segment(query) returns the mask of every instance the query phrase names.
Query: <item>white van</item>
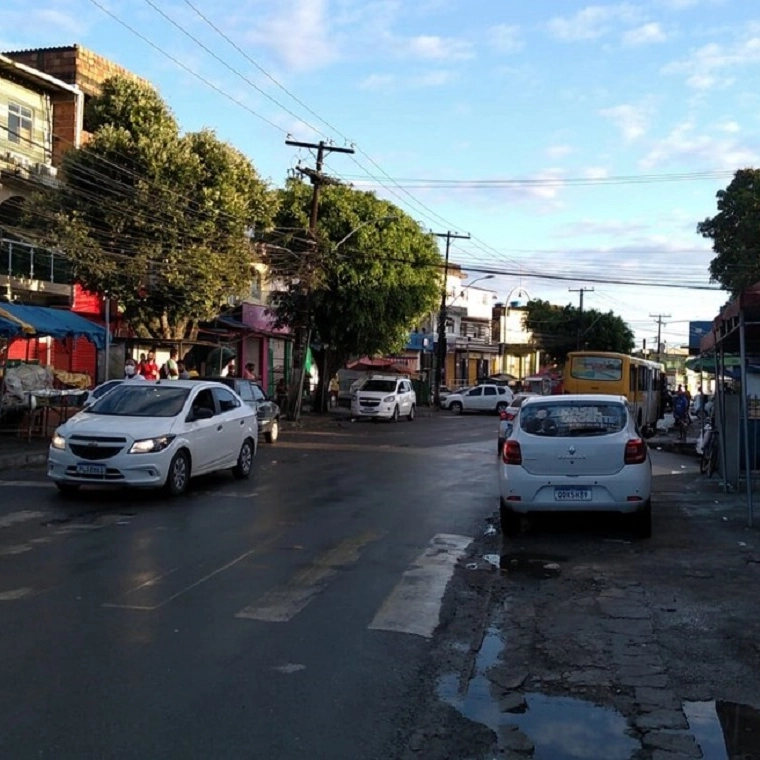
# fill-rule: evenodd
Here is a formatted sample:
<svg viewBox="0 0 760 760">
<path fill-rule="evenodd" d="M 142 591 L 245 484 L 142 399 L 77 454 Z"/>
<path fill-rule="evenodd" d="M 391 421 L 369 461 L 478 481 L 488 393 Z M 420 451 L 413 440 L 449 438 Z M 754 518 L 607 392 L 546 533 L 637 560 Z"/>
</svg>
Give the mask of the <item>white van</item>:
<svg viewBox="0 0 760 760">
<path fill-rule="evenodd" d="M 406 416 L 411 422 L 414 418 L 416 411 L 416 394 L 409 379 L 395 375 L 374 375 L 362 383 L 360 387 L 351 393 L 351 411 L 352 419 L 386 419 L 397 422 L 401 416 Z"/>
</svg>

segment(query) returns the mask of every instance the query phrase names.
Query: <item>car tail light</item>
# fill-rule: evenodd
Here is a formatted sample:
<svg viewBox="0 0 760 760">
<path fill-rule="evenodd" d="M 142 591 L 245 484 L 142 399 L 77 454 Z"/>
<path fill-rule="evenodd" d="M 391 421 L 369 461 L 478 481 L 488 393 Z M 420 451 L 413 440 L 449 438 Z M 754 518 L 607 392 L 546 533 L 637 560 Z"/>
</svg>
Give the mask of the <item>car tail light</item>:
<svg viewBox="0 0 760 760">
<path fill-rule="evenodd" d="M 501 411 L 499 414 L 500 420 L 506 420 L 508 419 L 506 411 Z"/>
<path fill-rule="evenodd" d="M 503 454 L 503 460 L 504 464 L 513 465 L 521 465 L 522 461 L 521 450 L 519 442 L 512 440 L 507 440 L 504 445 Z"/>
<path fill-rule="evenodd" d="M 638 464 L 646 461 L 647 452 L 646 443 L 639 438 L 629 440 L 626 444 L 624 459 L 625 464 Z"/>
</svg>

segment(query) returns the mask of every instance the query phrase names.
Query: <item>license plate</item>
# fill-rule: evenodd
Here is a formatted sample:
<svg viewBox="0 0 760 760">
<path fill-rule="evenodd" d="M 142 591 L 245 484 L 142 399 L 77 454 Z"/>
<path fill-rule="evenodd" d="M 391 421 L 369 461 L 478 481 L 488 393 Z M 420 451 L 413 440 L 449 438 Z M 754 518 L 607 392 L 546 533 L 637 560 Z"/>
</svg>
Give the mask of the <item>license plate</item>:
<svg viewBox="0 0 760 760">
<path fill-rule="evenodd" d="M 584 487 L 557 487 L 555 490 L 555 500 L 560 501 L 591 501 L 591 489 Z"/>
<path fill-rule="evenodd" d="M 376 408 L 362 407 L 361 411 L 364 413 L 377 413 L 378 410 Z"/>
<path fill-rule="evenodd" d="M 83 475 L 105 477 L 106 473 L 106 466 L 101 464 L 79 463 L 76 466 L 76 473 L 79 475 Z"/>
</svg>

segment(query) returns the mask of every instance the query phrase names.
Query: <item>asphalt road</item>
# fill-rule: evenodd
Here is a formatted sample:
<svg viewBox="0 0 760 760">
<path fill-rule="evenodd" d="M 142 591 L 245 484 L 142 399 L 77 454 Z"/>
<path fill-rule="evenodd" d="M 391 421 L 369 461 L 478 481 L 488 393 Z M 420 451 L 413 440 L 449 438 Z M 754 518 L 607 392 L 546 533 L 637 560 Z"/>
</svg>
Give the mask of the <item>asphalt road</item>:
<svg viewBox="0 0 760 760">
<path fill-rule="evenodd" d="M 494 462 L 495 418 L 441 416 L 396 424 L 345 423 L 327 430 L 290 432 L 274 446 L 261 444 L 252 479 L 241 483 L 225 473 L 195 481 L 189 496 L 173 500 L 152 492 L 89 490 L 63 500 L 38 469 L 6 473 L 0 489 L 0 756 L 8 758 L 311 758 L 398 758 L 425 695 L 434 688 L 430 660 L 442 597 L 454 565 L 472 536 L 481 535 L 497 507 Z"/>
</svg>

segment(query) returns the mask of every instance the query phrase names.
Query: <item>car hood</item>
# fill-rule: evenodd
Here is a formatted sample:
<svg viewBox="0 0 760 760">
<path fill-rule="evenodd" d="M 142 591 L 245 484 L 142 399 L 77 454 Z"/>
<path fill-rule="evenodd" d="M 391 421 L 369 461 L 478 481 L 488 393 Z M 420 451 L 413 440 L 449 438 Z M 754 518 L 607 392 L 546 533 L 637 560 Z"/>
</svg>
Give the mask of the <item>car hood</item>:
<svg viewBox="0 0 760 760">
<path fill-rule="evenodd" d="M 163 435 L 171 432 L 177 418 L 173 417 L 155 418 L 103 415 L 88 413 L 79 413 L 70 419 L 59 428 L 60 432 L 66 436 L 74 434 L 79 435 L 115 435 L 128 436 L 134 439 L 141 439 Z"/>
</svg>

